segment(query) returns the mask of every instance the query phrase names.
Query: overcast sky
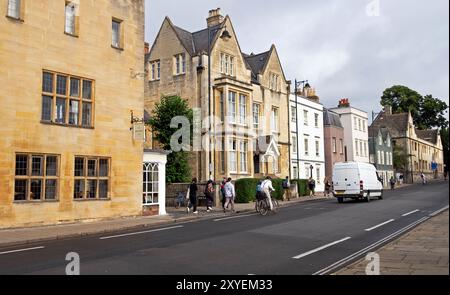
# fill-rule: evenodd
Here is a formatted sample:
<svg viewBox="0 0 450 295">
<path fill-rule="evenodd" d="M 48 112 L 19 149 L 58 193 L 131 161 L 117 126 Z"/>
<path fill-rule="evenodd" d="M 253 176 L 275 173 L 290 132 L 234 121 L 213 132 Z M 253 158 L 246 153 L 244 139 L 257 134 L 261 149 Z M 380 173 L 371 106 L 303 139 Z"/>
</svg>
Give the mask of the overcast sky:
<svg viewBox="0 0 450 295">
<path fill-rule="evenodd" d="M 288 80 L 307 79 L 317 90 L 325 107 L 335 107 L 340 98 L 350 98 L 353 105 L 369 112 L 380 109 L 379 101 L 384 89 L 393 85 L 401 84 L 416 90 L 423 95 L 431 94 L 449 103 L 449 0 L 317 0 L 274 0 L 270 1 L 250 0 L 146 0 L 146 40 L 152 44 L 165 16 L 169 16 L 174 24 L 190 31 L 196 31 L 206 27 L 206 18 L 210 9 L 220 7 L 223 15 L 230 15 L 242 50 L 247 53 L 267 51 L 272 43 L 276 45 Z"/>
</svg>

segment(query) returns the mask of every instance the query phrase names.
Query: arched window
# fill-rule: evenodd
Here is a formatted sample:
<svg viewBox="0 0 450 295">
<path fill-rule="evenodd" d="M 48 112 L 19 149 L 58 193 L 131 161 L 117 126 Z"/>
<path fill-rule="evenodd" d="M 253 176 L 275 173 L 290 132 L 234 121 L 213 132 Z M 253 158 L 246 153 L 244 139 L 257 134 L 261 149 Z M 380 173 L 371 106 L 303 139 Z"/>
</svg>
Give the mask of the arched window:
<svg viewBox="0 0 450 295">
<path fill-rule="evenodd" d="M 157 205 L 159 200 L 159 163 L 144 163 L 143 166 L 143 205 Z"/>
</svg>

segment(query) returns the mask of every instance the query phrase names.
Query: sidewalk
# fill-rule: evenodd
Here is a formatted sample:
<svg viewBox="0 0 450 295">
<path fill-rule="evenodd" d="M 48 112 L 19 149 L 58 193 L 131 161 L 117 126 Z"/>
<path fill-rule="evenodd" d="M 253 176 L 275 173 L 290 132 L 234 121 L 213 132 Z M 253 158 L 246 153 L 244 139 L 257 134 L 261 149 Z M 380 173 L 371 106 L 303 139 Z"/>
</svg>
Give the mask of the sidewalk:
<svg viewBox="0 0 450 295">
<path fill-rule="evenodd" d="M 30 244 L 30 243 L 79 237 L 96 234 L 102 234 L 122 230 L 140 229 L 165 225 L 169 225 L 175 223 L 195 221 L 228 216 L 233 213 L 223 213 L 222 208 L 216 208 L 212 212 L 208 213 L 204 207 L 199 207 L 199 215 L 194 215 L 193 213 L 187 214 L 185 208 L 178 209 L 172 208 L 167 208 L 167 215 L 147 217 L 142 216 L 131 218 L 124 218 L 91 222 L 36 227 L 0 230 L 0 247 Z M 323 197 L 303 197 L 289 202 L 279 202 L 282 207 L 292 206 L 299 203 L 327 199 Z M 254 202 L 247 204 L 236 204 L 235 209 L 237 214 L 254 212 L 255 208 Z"/>
<path fill-rule="evenodd" d="M 422 224 L 404 236 L 375 252 L 380 255 L 380 275 L 449 275 L 449 210 L 433 218 Z M 365 275 L 365 269 L 368 262 L 363 259 L 337 272 L 336 275 Z"/>
</svg>

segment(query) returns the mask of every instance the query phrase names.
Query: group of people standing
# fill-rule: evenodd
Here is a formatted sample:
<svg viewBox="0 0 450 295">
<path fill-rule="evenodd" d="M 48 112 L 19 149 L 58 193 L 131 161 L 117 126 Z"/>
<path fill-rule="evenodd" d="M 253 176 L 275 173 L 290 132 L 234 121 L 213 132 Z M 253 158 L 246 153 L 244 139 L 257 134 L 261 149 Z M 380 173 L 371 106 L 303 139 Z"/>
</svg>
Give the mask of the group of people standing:
<svg viewBox="0 0 450 295">
<path fill-rule="evenodd" d="M 234 208 L 234 204 L 236 196 L 235 189 L 231 178 L 224 178 L 220 186 L 220 190 L 222 197 L 222 205 L 224 212 L 231 207 L 231 211 L 235 212 Z M 188 204 L 186 209 L 188 214 L 192 209 L 194 214 L 198 214 L 197 206 L 198 188 L 198 183 L 197 178 L 193 178 L 188 188 L 188 191 L 186 195 L 188 200 Z M 213 180 L 209 180 L 205 187 L 204 193 L 206 200 L 207 212 L 211 212 L 213 208 L 215 192 L 215 184 Z M 180 206 L 182 202 L 180 198 L 178 201 L 178 206 Z"/>
</svg>

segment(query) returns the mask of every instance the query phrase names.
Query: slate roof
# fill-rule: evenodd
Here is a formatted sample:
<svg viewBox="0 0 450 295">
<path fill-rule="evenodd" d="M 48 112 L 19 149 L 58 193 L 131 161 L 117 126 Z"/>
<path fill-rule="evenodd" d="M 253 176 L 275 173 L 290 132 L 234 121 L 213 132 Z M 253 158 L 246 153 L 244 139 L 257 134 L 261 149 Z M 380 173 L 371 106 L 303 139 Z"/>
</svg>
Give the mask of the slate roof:
<svg viewBox="0 0 450 295">
<path fill-rule="evenodd" d="M 336 127 L 343 128 L 342 122 L 341 122 L 339 114 L 335 113 L 328 109 L 324 109 L 324 117 L 323 115 L 324 122 L 324 126 L 332 126 Z"/>
<path fill-rule="evenodd" d="M 417 136 L 421 139 L 432 143 L 435 144 L 437 144 L 438 138 L 438 130 L 420 130 L 416 129 L 415 131 Z"/>
<path fill-rule="evenodd" d="M 398 132 L 399 134 L 403 134 L 408 130 L 409 114 L 410 113 L 389 114 L 391 115 L 384 113 L 386 112 L 381 112 L 377 117 L 372 124 L 373 127 L 378 129 L 383 127 L 388 128 L 391 132 L 394 131 Z"/>
<path fill-rule="evenodd" d="M 208 52 L 208 28 L 192 33 L 177 26 L 173 26 L 181 42 L 191 56 L 197 55 L 203 52 Z M 211 37 L 211 42 L 214 40 L 222 25 L 222 24 L 214 26 L 210 27 Z"/>
</svg>

